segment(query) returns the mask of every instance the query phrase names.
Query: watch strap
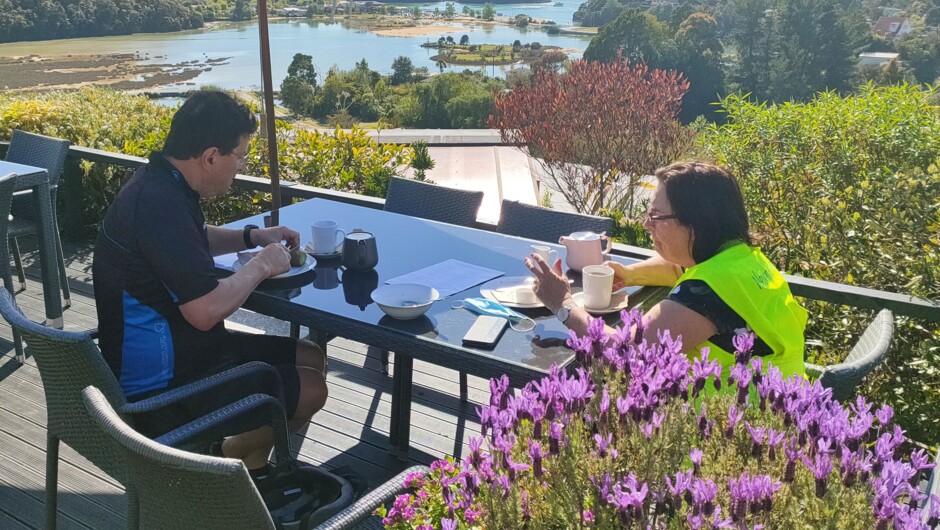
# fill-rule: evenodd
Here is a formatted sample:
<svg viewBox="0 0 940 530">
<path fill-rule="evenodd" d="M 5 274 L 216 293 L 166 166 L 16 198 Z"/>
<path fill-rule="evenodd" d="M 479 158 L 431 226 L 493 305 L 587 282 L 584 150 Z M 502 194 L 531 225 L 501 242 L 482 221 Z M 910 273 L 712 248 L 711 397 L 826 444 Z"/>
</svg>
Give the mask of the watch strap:
<svg viewBox="0 0 940 530">
<path fill-rule="evenodd" d="M 247 250 L 257 246 L 251 242 L 251 231 L 259 228 L 258 226 L 253 224 L 248 224 L 243 229 L 243 240 Z"/>
</svg>

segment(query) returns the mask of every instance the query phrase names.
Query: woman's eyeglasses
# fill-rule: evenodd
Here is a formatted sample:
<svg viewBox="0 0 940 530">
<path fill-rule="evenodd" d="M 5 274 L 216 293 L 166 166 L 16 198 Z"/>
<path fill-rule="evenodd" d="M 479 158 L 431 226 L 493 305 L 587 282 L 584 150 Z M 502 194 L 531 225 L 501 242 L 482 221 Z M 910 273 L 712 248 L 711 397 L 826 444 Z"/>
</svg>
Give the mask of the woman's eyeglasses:
<svg viewBox="0 0 940 530">
<path fill-rule="evenodd" d="M 646 217 L 646 222 L 650 222 L 650 223 L 663 220 L 674 219 L 678 217 L 676 214 L 652 214 L 648 211 Z"/>
</svg>

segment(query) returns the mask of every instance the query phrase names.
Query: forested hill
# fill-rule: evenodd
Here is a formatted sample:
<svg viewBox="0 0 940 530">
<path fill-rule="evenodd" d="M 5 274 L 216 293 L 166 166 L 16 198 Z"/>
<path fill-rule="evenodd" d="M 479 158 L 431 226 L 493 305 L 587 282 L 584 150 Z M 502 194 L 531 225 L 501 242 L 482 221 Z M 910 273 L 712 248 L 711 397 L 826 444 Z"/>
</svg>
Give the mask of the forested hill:
<svg viewBox="0 0 940 530">
<path fill-rule="evenodd" d="M 179 0 L 0 0 L 0 42 L 7 42 L 126 34 L 142 32 L 164 32 L 201 27 L 204 22 L 199 14 Z"/>
</svg>

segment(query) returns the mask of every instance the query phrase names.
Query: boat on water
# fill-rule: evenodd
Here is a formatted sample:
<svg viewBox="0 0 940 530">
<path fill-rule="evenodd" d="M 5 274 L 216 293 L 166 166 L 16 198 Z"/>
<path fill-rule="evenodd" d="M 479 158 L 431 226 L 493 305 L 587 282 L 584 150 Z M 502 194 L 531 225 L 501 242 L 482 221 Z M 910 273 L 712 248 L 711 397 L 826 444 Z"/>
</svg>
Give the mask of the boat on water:
<svg viewBox="0 0 940 530">
<path fill-rule="evenodd" d="M 555 2 L 553 5 L 556 7 L 560 7 L 564 6 L 563 2 Z"/>
</svg>

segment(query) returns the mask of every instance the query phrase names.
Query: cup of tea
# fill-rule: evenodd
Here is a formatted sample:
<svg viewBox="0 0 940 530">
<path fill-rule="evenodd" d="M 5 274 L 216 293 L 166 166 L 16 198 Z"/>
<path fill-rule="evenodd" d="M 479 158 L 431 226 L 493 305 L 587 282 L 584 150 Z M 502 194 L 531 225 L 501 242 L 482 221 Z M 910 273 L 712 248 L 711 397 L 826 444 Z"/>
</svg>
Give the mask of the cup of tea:
<svg viewBox="0 0 940 530">
<path fill-rule="evenodd" d="M 550 266 L 554 264 L 558 256 L 558 251 L 546 245 L 531 245 L 531 248 L 534 254 L 541 256 Z"/>
<path fill-rule="evenodd" d="M 583 293 L 584 307 L 591 309 L 606 309 L 610 304 L 613 287 L 614 271 L 611 267 L 603 265 L 591 265 L 583 268 L 582 273 Z"/>
<path fill-rule="evenodd" d="M 337 252 L 346 235 L 345 232 L 339 229 L 336 221 L 319 221 L 312 224 L 312 245 L 314 254 L 327 255 Z"/>
</svg>

